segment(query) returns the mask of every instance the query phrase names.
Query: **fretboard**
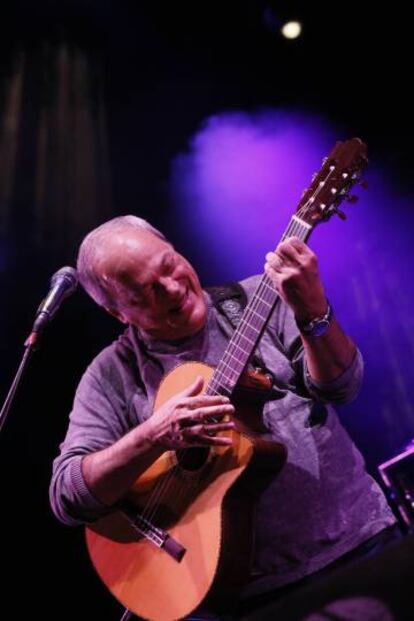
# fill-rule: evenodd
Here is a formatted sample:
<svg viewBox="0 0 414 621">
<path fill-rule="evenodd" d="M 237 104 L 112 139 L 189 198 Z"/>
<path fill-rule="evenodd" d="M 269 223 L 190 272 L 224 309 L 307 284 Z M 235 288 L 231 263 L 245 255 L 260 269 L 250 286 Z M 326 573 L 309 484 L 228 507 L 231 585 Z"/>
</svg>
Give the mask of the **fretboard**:
<svg viewBox="0 0 414 621">
<path fill-rule="evenodd" d="M 205 393 L 211 395 L 219 393 L 230 396 L 255 349 L 261 337 L 267 323 L 279 298 L 278 294 L 269 277 L 264 273 L 250 301 L 246 307 L 238 326 L 231 338 L 221 360 L 214 373 Z M 294 215 L 282 237 L 281 242 L 290 237 L 295 236 L 304 241 L 308 240 L 313 227 Z"/>
</svg>

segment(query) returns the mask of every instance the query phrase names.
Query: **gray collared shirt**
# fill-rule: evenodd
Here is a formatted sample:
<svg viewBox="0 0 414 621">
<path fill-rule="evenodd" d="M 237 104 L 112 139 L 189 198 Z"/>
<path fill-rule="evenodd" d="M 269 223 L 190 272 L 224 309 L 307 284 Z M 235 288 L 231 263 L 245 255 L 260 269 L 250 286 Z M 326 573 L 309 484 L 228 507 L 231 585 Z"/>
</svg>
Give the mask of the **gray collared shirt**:
<svg viewBox="0 0 414 621">
<path fill-rule="evenodd" d="M 271 481 L 259 498 L 256 512 L 254 565 L 251 581 L 243 594 L 250 595 L 295 581 L 325 566 L 392 523 L 395 519 L 379 487 L 366 471 L 362 456 L 341 424 L 332 404 L 346 403 L 356 397 L 362 380 L 363 364 L 359 350 L 349 369 L 333 382 L 326 384 L 313 383 L 306 370 L 301 341 L 291 310 L 282 301 L 276 307 L 258 346 L 257 353 L 274 378 L 273 388 L 264 409 L 263 418 L 269 435 L 286 445 L 288 453 L 287 462 L 279 475 Z M 65 523 L 73 525 L 91 521 L 108 512 L 108 508 L 92 496 L 83 479 L 80 463 L 84 455 L 109 446 L 150 415 L 158 385 L 163 375 L 182 361 L 197 360 L 215 366 L 219 362 L 233 330 L 228 320 L 209 301 L 208 320 L 203 330 L 191 338 L 176 343 L 145 340 L 132 325 L 115 342 L 100 353 L 86 370 L 77 390 L 66 437 L 54 462 L 50 493 L 51 505 L 57 517 Z M 255 290 L 259 277 L 253 277 L 241 282 L 249 299 Z"/>
</svg>

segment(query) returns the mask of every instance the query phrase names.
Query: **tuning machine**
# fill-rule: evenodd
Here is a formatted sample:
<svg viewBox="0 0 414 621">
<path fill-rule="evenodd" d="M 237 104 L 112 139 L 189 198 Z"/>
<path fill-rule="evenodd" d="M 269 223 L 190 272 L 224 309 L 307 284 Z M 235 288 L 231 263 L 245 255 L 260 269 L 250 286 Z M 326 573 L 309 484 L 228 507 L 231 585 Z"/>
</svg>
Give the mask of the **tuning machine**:
<svg viewBox="0 0 414 621">
<path fill-rule="evenodd" d="M 346 213 L 336 207 L 333 209 L 333 213 L 337 215 L 338 215 L 341 220 L 346 220 L 347 218 Z"/>
</svg>

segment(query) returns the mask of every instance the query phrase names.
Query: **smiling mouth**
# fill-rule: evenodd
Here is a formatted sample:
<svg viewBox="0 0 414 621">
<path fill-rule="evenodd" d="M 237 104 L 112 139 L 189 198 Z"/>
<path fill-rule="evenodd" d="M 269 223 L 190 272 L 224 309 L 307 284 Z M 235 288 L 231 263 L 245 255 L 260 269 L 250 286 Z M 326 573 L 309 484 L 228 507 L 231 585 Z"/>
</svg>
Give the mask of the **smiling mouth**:
<svg viewBox="0 0 414 621">
<path fill-rule="evenodd" d="M 175 315 L 176 315 L 180 313 L 184 307 L 188 298 L 189 293 L 190 292 L 186 291 L 179 304 L 168 311 L 172 314 Z"/>
</svg>

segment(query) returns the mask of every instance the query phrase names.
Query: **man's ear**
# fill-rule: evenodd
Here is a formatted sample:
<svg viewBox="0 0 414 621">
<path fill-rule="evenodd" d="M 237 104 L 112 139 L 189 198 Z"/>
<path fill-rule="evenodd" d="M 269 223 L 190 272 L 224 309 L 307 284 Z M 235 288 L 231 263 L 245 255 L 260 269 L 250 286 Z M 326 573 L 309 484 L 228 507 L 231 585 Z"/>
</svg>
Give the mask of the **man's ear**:
<svg viewBox="0 0 414 621">
<path fill-rule="evenodd" d="M 128 322 L 122 313 L 113 308 L 107 307 L 105 307 L 105 310 L 111 315 L 120 321 L 121 323 L 125 324 L 129 323 Z"/>
</svg>

